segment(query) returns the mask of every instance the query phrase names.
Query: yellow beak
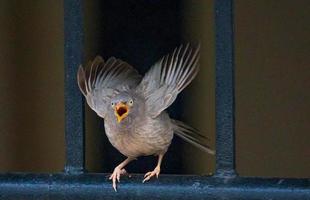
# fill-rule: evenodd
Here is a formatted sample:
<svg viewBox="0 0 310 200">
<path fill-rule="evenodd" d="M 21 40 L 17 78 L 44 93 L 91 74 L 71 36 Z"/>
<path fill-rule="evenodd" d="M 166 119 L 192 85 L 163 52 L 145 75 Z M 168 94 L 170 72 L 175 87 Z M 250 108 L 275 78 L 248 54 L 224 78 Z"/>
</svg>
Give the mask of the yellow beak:
<svg viewBox="0 0 310 200">
<path fill-rule="evenodd" d="M 114 113 L 117 119 L 117 122 L 120 123 L 123 119 L 127 117 L 129 109 L 129 108 L 126 103 L 120 102 L 116 104 L 114 108 L 114 110 L 115 108 Z"/>
</svg>

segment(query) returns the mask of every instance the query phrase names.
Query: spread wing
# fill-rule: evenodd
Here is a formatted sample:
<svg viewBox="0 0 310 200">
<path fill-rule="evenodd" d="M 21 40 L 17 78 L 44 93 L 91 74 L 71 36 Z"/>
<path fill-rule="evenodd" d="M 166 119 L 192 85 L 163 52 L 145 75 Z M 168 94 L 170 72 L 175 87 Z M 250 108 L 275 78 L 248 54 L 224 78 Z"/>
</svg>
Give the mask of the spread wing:
<svg viewBox="0 0 310 200">
<path fill-rule="evenodd" d="M 198 72 L 199 51 L 200 47 L 194 48 L 189 47 L 189 44 L 184 47 L 182 46 L 174 50 L 174 52 L 165 56 L 158 62 L 148 71 L 143 79 L 137 88 L 138 91 L 143 94 L 146 100 L 146 107 L 149 114 L 154 118 L 173 103 L 179 93 L 194 79 Z"/>
<path fill-rule="evenodd" d="M 79 67 L 77 75 L 78 84 L 81 91 L 85 97 L 89 106 L 101 117 L 105 117 L 107 106 L 110 106 L 110 98 L 117 92 L 125 90 L 134 87 L 138 84 L 141 79 L 141 77 L 137 71 L 131 66 L 127 63 L 119 59 L 113 57 L 109 58 L 106 62 L 98 55 L 94 60 L 88 63 L 84 70 L 82 66 Z"/>
</svg>

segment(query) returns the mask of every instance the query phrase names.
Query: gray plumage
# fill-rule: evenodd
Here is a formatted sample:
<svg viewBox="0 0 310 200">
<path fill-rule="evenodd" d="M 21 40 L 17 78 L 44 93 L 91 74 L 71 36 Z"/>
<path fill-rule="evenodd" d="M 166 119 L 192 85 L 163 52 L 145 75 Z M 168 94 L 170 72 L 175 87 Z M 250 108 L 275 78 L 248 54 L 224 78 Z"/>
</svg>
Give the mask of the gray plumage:
<svg viewBox="0 0 310 200">
<path fill-rule="evenodd" d="M 119 59 L 113 58 L 109 58 L 106 62 L 99 56 L 87 64 L 85 70 L 80 66 L 78 73 L 78 84 L 81 91 L 85 97 L 89 106 L 101 117 L 105 119 L 105 130 L 108 138 L 112 145 L 128 158 L 116 168 L 110 178 L 113 180 L 113 186 L 116 191 L 116 181 L 124 171 L 124 166 L 137 157 L 144 155 L 159 155 L 159 162 L 156 170 L 152 172 L 147 173 L 144 181 L 149 179 L 153 176 L 159 174 L 161 161 L 170 144 L 174 134 L 176 134 L 186 141 L 213 155 L 215 153 L 206 144 L 206 138 L 198 133 L 198 131 L 179 121 L 171 119 L 165 110 L 174 102 L 180 92 L 194 79 L 198 72 L 199 51 L 199 47 L 192 49 L 187 45 L 175 49 L 172 54 L 165 56 L 150 69 L 142 79 L 138 72 L 131 66 L 127 63 Z"/>
</svg>

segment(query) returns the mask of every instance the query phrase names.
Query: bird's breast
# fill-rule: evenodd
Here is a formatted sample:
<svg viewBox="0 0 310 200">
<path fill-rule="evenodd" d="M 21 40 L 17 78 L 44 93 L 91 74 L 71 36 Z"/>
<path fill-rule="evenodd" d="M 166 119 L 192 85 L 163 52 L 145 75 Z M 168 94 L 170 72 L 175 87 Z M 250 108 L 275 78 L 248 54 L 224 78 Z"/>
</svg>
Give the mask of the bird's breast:
<svg viewBox="0 0 310 200">
<path fill-rule="evenodd" d="M 173 136 L 173 131 L 171 127 L 165 123 L 160 123 L 153 119 L 143 121 L 135 122 L 135 125 L 129 128 L 125 127 L 112 125 L 111 123 L 105 122 L 105 130 L 108 138 L 112 145 L 117 149 L 124 155 L 128 157 L 136 157 L 144 155 L 151 155 L 160 153 L 166 151 L 170 144 Z"/>
</svg>

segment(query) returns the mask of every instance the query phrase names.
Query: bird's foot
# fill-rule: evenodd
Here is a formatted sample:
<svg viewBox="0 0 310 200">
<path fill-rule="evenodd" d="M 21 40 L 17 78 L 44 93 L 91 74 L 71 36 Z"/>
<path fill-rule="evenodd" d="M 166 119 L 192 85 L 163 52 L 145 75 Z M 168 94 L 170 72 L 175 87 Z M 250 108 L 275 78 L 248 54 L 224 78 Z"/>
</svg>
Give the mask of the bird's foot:
<svg viewBox="0 0 310 200">
<path fill-rule="evenodd" d="M 112 186 L 116 193 L 117 191 L 116 179 L 119 183 L 120 181 L 121 174 L 122 175 L 129 175 L 125 169 L 123 169 L 125 168 L 121 169 L 118 167 L 116 167 L 113 172 L 109 178 L 109 180 L 112 180 Z"/>
<path fill-rule="evenodd" d="M 143 183 L 149 180 L 154 176 L 156 175 L 157 179 L 160 173 L 160 168 L 158 165 L 153 171 L 147 172 L 144 176 L 144 180 L 142 181 Z"/>
</svg>

